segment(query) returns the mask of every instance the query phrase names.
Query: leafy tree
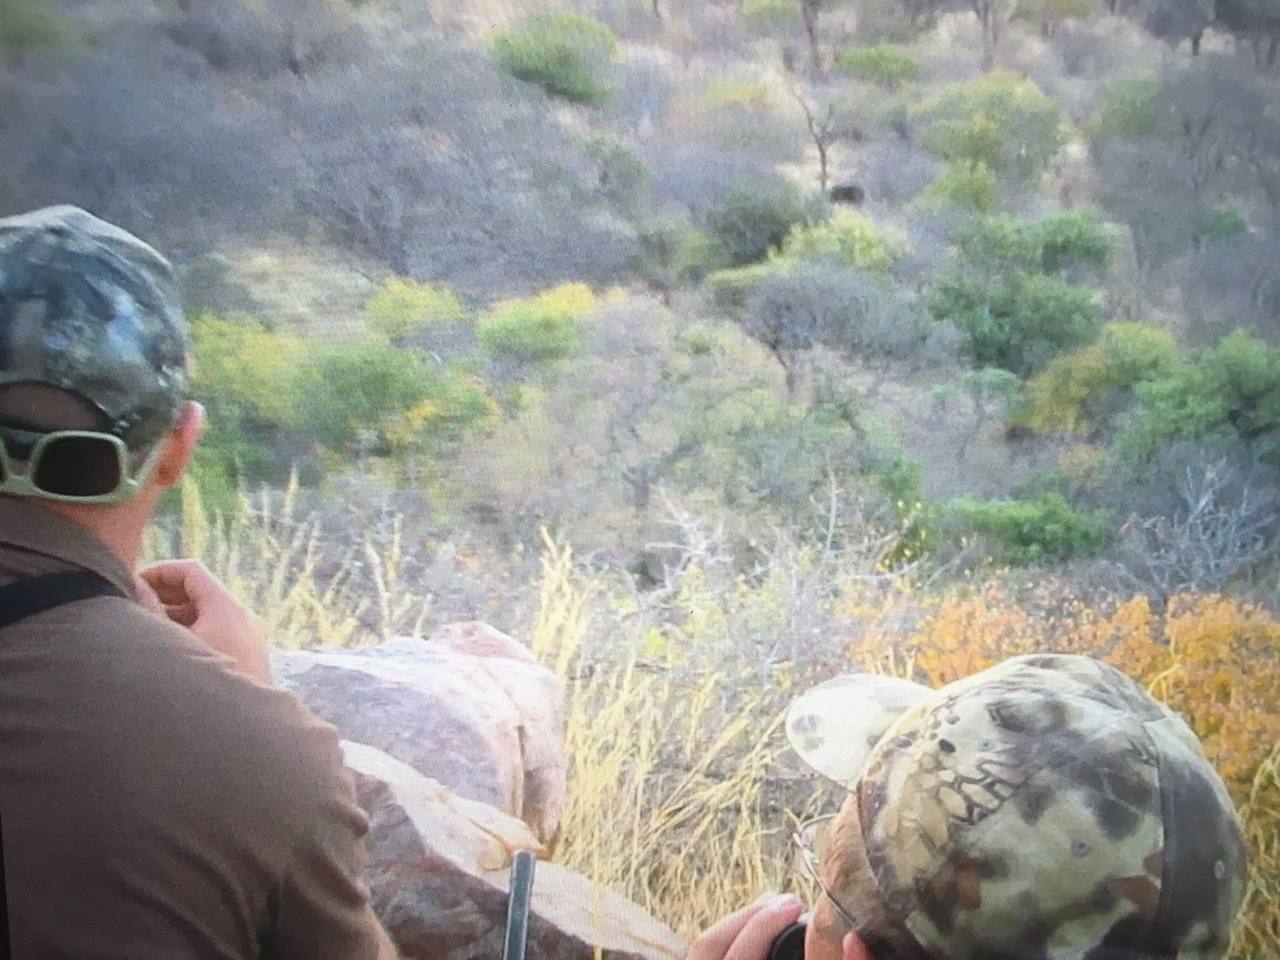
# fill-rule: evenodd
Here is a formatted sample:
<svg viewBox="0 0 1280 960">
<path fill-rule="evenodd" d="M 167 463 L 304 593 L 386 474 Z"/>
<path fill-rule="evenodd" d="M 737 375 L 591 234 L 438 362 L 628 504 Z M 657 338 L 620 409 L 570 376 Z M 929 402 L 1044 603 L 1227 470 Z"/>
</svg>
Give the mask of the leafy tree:
<svg viewBox="0 0 1280 960">
<path fill-rule="evenodd" d="M 549 93 L 573 102 L 595 106 L 603 104 L 610 92 L 605 73 L 616 55 L 618 40 L 606 26 L 588 17 L 568 12 L 534 13 L 518 25 L 498 34 L 493 41 L 494 61 L 500 69 L 517 79 L 537 84 Z"/>
<path fill-rule="evenodd" d="M 842 74 L 892 89 L 897 89 L 916 79 L 919 73 L 919 62 L 899 45 L 885 42 L 874 45 L 843 50 L 835 56 L 834 68 Z"/>
<path fill-rule="evenodd" d="M 1139 408 L 1116 441 L 1118 452 L 1141 461 L 1149 458 L 1164 444 L 1179 440 L 1238 444 L 1253 454 L 1280 466 L 1280 349 L 1263 343 L 1246 331 L 1234 331 L 1212 347 L 1197 351 L 1161 378 L 1138 385 Z"/>
<path fill-rule="evenodd" d="M 1280 167 L 1280 140 L 1270 106 L 1272 97 L 1266 85 L 1232 58 L 1208 53 L 1192 60 L 1170 63 L 1154 86 L 1149 80 L 1130 81 L 1105 99 L 1092 149 L 1096 168 L 1102 171 L 1100 199 L 1112 215 L 1130 227 L 1141 281 L 1155 282 L 1157 270 L 1200 248 L 1205 239 L 1204 231 L 1219 210 L 1236 207 L 1246 196 L 1273 210 L 1272 195 L 1280 202 L 1273 171 Z"/>
<path fill-rule="evenodd" d="M 995 72 L 975 79 L 952 85 L 914 109 L 914 113 L 924 122 L 923 145 L 938 158 L 950 163 L 984 164 L 1001 177 L 1008 177 L 1020 183 L 1034 183 L 1067 137 L 1058 107 L 1034 83 L 1006 72 Z"/>
<path fill-rule="evenodd" d="M 479 322 L 477 334 L 481 345 L 497 359 L 521 369 L 562 359 L 580 343 L 578 317 L 592 307 L 595 301 L 590 289 L 580 284 L 568 284 L 533 297 L 496 304 Z"/>
<path fill-rule="evenodd" d="M 775 356 L 785 372 L 789 395 L 798 399 L 808 374 L 807 351 L 820 345 L 866 360 L 908 355 L 923 341 L 925 332 L 915 309 L 884 277 L 834 263 L 780 257 L 767 264 L 719 272 L 710 278 L 714 302 Z"/>
<path fill-rule="evenodd" d="M 365 315 L 373 329 L 385 336 L 393 343 L 401 345 L 414 335 L 434 327 L 461 323 L 468 317 L 468 310 L 447 286 L 426 284 L 393 276 L 383 282 L 378 291 L 365 306 Z"/>
<path fill-rule="evenodd" d="M 982 218 L 961 230 L 956 246 L 963 261 L 985 272 L 1018 270 L 1055 273 L 1070 269 L 1100 269 L 1106 266 L 1110 258 L 1111 238 L 1095 211 L 1082 209 L 1050 214 L 1036 220 L 1027 220 L 1002 216 Z"/>
<path fill-rule="evenodd" d="M 966 353 L 976 366 L 998 367 L 1025 376 L 1040 368 L 1057 353 L 1088 341 L 1095 335 L 1101 312 L 1094 292 L 1051 275 L 1017 272 L 988 278 L 964 272 L 949 274 L 933 286 L 928 305 L 935 319 L 952 322 L 966 334 Z"/>
<path fill-rule="evenodd" d="M 1217 22 L 1247 43 L 1252 51 L 1256 65 L 1261 70 L 1267 70 L 1275 66 L 1280 55 L 1280 5 L 1274 0 L 1216 0 L 1214 7 Z"/>
<path fill-rule="evenodd" d="M 761 260 L 772 250 L 778 249 L 792 229 L 810 219 L 811 211 L 798 190 L 786 181 L 742 181 L 733 187 L 721 203 L 709 210 L 705 217 L 708 233 L 721 246 L 730 265 L 743 265 Z"/>
<path fill-rule="evenodd" d="M 741 7 L 743 17 L 752 25 L 763 30 L 773 30 L 801 25 L 800 10 L 797 0 L 743 0 Z"/>
<path fill-rule="evenodd" d="M 965 437 L 958 452 L 961 459 L 965 457 L 969 446 L 981 432 L 993 415 L 1006 416 L 1022 392 L 1022 381 L 1014 374 L 999 368 L 984 368 L 966 372 L 961 378 L 961 385 L 969 397 L 975 414 L 972 428 Z"/>
<path fill-rule="evenodd" d="M 1092 132 L 1095 138 L 1116 137 L 1133 139 L 1140 138 L 1170 139 L 1177 134 L 1176 119 L 1162 109 L 1161 82 L 1159 76 L 1140 76 L 1118 79 L 1106 87 Z"/>
<path fill-rule="evenodd" d="M 955 243 L 955 263 L 934 282 L 929 294 L 929 308 L 935 319 L 955 324 L 966 335 L 966 351 L 976 367 L 998 367 L 1027 377 L 1059 352 L 1084 344 L 1095 336 L 1102 311 L 1094 291 L 1067 279 L 1064 274 L 1101 268 L 1109 258 L 1109 237 L 1095 214 L 1089 211 L 1071 211 L 1028 221 L 1003 216 L 982 218 L 961 229 Z"/>
<path fill-rule="evenodd" d="M 853 210 L 837 209 L 829 220 L 821 223 L 798 226 L 788 235 L 782 245 L 780 256 L 787 258 L 821 259 L 873 273 L 887 273 L 898 255 L 898 244 L 888 239 L 868 216 Z"/>
<path fill-rule="evenodd" d="M 1135 323 L 1115 323 L 1105 326 L 1097 342 L 1055 359 L 1027 383 L 1025 407 L 1018 414 L 1017 421 L 1039 431 L 1098 435 L 1112 431 L 1119 417 L 1133 407 L 1141 384 L 1168 376 L 1182 361 L 1181 350 L 1173 336 L 1162 329 Z"/>
<path fill-rule="evenodd" d="M 460 367 L 446 367 L 437 370 L 427 379 L 423 399 L 386 421 L 384 436 L 393 454 L 438 456 L 450 453 L 462 441 L 493 426 L 500 410 L 480 378 Z"/>
<path fill-rule="evenodd" d="M 1211 25 L 1215 18 L 1215 0 L 1147 0 L 1137 8 L 1143 25 L 1155 36 L 1175 47 L 1184 40 L 1190 40 L 1192 55 L 1199 55 L 1204 30 Z"/>
<path fill-rule="evenodd" d="M 280 480 L 288 466 L 290 448 L 301 458 L 305 451 L 287 442 L 299 408 L 293 382 L 297 371 L 307 367 L 310 355 L 306 343 L 291 335 L 270 330 L 263 323 L 248 317 L 233 318 L 204 313 L 192 316 L 191 329 L 194 364 L 193 395 L 209 411 L 208 425 L 197 454 L 195 469 L 200 490 L 217 506 L 231 506 L 236 485 L 243 481 Z"/>
<path fill-rule="evenodd" d="M 328 346 L 317 350 L 297 376 L 297 406 L 292 427 L 332 450 L 350 454 L 381 454 L 390 453 L 389 431 L 398 426 L 405 413 L 426 400 L 436 373 L 419 352 L 400 348 L 382 339 L 368 339 L 357 343 Z"/>
<path fill-rule="evenodd" d="M 1021 2 L 1015 15 L 1020 18 L 1029 20 L 1039 25 L 1041 35 L 1047 38 L 1053 36 L 1060 25 L 1070 21 L 1088 18 L 1096 11 L 1096 4 L 1089 0 L 1033 0 L 1024 6 Z"/>
<path fill-rule="evenodd" d="M 984 162 L 952 164 L 917 197 L 914 203 L 922 207 L 953 207 L 986 214 L 994 213 L 1000 205 L 1000 184 L 997 176 Z"/>
</svg>

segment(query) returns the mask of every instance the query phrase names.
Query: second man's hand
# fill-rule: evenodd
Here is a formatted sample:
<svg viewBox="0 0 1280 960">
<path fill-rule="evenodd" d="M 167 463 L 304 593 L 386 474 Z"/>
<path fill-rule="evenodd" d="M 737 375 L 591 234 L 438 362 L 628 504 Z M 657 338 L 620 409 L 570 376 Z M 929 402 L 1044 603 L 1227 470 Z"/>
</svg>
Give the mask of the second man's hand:
<svg viewBox="0 0 1280 960">
<path fill-rule="evenodd" d="M 270 670 L 265 632 L 260 620 L 233 596 L 229 590 L 200 563 L 194 560 L 177 560 L 153 564 L 140 572 L 137 585 L 140 599 L 148 608 L 187 629 L 211 649 L 232 659 L 243 673 L 261 683 L 270 684 Z"/>
</svg>

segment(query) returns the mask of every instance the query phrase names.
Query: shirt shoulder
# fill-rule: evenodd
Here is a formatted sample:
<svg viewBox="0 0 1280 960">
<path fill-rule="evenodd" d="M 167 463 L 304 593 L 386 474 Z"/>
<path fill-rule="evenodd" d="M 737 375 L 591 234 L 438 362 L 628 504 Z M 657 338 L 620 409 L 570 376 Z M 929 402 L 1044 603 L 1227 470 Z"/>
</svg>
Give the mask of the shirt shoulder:
<svg viewBox="0 0 1280 960">
<path fill-rule="evenodd" d="M 349 789 L 337 730 L 310 712 L 294 694 L 264 685 L 242 674 L 230 659 L 211 650 L 187 630 L 159 618 L 137 604 L 110 597 L 83 602 L 79 611 L 66 610 L 63 615 L 91 625 L 80 669 L 91 664 L 92 677 L 81 677 L 80 695 L 97 707 L 102 725 L 137 739 L 151 767 L 157 765 L 191 777 L 180 781 L 237 811 L 236 819 L 267 818 L 284 830 L 299 830 L 313 811 Z"/>
</svg>

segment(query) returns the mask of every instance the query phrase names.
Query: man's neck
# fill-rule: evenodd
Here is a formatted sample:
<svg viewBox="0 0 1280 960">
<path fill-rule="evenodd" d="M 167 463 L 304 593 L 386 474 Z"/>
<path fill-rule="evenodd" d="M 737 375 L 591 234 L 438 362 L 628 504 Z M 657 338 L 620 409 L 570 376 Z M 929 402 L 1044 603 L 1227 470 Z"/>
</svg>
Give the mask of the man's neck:
<svg viewBox="0 0 1280 960">
<path fill-rule="evenodd" d="M 68 519 L 89 532 L 99 540 L 131 571 L 135 571 L 141 551 L 145 518 L 140 523 L 133 510 L 125 508 L 129 505 L 108 508 L 51 501 L 32 500 L 38 507 Z"/>
</svg>

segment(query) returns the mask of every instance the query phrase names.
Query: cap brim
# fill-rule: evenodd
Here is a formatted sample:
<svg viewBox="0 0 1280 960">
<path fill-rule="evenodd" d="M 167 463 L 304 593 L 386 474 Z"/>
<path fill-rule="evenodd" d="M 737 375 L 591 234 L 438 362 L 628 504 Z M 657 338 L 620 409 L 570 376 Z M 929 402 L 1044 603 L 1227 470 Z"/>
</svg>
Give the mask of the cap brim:
<svg viewBox="0 0 1280 960">
<path fill-rule="evenodd" d="M 819 773 L 847 789 L 853 789 L 873 748 L 901 715 L 936 692 L 928 687 L 898 678 L 873 674 L 847 674 L 823 683 L 801 695 L 787 711 L 786 731 L 791 746 L 804 762 Z"/>
</svg>

